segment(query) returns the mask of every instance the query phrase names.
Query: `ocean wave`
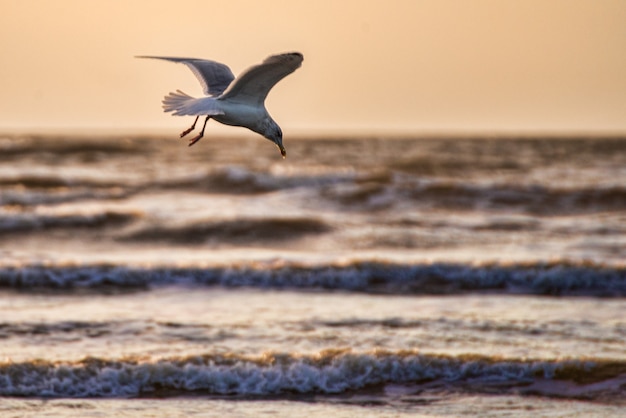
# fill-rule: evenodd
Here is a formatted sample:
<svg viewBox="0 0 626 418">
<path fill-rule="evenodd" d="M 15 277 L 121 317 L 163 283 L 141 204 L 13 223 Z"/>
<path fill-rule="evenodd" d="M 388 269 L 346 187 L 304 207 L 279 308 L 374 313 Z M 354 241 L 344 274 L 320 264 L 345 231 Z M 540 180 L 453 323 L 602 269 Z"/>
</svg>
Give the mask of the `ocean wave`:
<svg viewBox="0 0 626 418">
<path fill-rule="evenodd" d="M 110 226 L 116 226 L 125 225 L 141 217 L 141 213 L 112 210 L 106 210 L 93 213 L 78 214 L 74 213 L 68 214 L 13 213 L 8 213 L 0 214 L 0 230 L 6 238 L 7 233 L 36 231 L 56 229 L 91 228 L 102 228 Z"/>
<path fill-rule="evenodd" d="M 140 338 L 146 335 L 159 335 L 169 341 L 178 340 L 200 342 L 214 342 L 221 339 L 230 338 L 232 334 L 208 324 L 178 322 L 170 321 L 154 321 L 150 320 L 142 321 L 116 320 L 106 321 L 63 320 L 61 321 L 36 321 L 0 322 L 0 340 L 7 340 L 13 338 L 29 338 L 34 337 L 39 338 L 43 337 L 53 340 L 75 341 L 82 338 L 105 338 L 110 339 L 123 338 L 129 335 Z"/>
<path fill-rule="evenodd" d="M 259 172 L 241 167 L 233 166 L 217 168 L 199 176 L 184 177 L 179 179 L 162 181 L 151 185 L 153 187 L 165 189 L 188 189 L 217 193 L 240 194 L 249 194 L 264 193 L 276 190 L 281 187 L 279 180 L 267 173 Z"/>
<path fill-rule="evenodd" d="M 32 206 L 43 204 L 63 203 L 79 200 L 102 200 L 126 198 L 139 193 L 155 191 L 167 192 L 172 190 L 222 194 L 253 195 L 303 187 L 315 189 L 326 185 L 351 182 L 355 179 L 354 175 L 342 173 L 276 174 L 260 170 L 233 165 L 213 168 L 205 172 L 156 179 L 149 175 L 132 179 L 119 177 L 95 178 L 68 175 L 46 174 L 23 174 L 4 177 L 0 177 L 0 185 L 4 189 L 0 198 L 0 205 L 9 205 Z"/>
<path fill-rule="evenodd" d="M 104 322 L 74 321 L 62 321 L 52 323 L 40 322 L 36 323 L 32 322 L 0 322 L 0 339 L 6 339 L 17 336 L 35 336 L 62 334 L 81 334 L 91 338 L 107 335 L 111 333 L 111 328 L 118 324 Z"/>
<path fill-rule="evenodd" d="M 256 219 L 238 218 L 233 220 L 198 222 L 188 223 L 181 226 L 149 226 L 125 235 L 120 239 L 127 241 L 169 242 L 175 244 L 193 244 L 211 241 L 222 243 L 247 243 L 289 241 L 309 235 L 329 232 L 332 228 L 323 221 L 309 218 L 268 218 Z"/>
<path fill-rule="evenodd" d="M 134 192 L 131 190 L 125 190 L 119 187 L 109 188 L 87 188 L 80 187 L 76 188 L 65 188 L 42 190 L 4 190 L 0 196 L 0 206 L 10 206 L 31 207 L 41 205 L 50 205 L 82 201 L 107 200 L 118 200 L 127 198 Z"/>
<path fill-rule="evenodd" d="M 359 353 L 338 349 L 324 351 L 314 355 L 304 356 L 286 353 L 267 353 L 258 357 L 243 356 L 235 354 L 216 354 L 149 361 L 131 358 L 118 360 L 90 358 L 75 362 L 54 362 L 39 361 L 0 364 L 0 395 L 27 397 L 132 397 L 163 393 L 219 395 L 242 395 L 261 396 L 287 394 L 337 394 L 387 384 L 439 384 L 447 389 L 477 391 L 489 391 L 528 387 L 541 380 L 566 381 L 587 389 L 584 393 L 591 398 L 594 385 L 597 389 L 599 382 L 621 381 L 626 373 L 626 362 L 586 359 L 543 361 L 492 358 L 468 355 L 455 357 L 423 354 L 413 351 L 392 352 L 382 351 Z M 618 383 L 612 390 L 623 392 Z"/>
<path fill-rule="evenodd" d="M 73 136 L 75 137 L 46 135 L 42 136 L 14 136 L 0 140 L 0 159 L 13 159 L 17 157 L 32 156 L 47 154 L 63 157 L 74 155 L 82 155 L 89 159 L 89 154 L 111 154 L 116 155 L 120 154 L 139 153 L 144 154 L 154 149 L 154 140 L 147 138 L 122 138 L 118 137 L 100 138 Z"/>
<path fill-rule="evenodd" d="M 485 209 L 516 209 L 533 214 L 542 215 L 547 215 L 586 212 L 601 210 L 626 210 L 626 189 L 622 187 L 588 188 L 563 189 L 538 186 L 517 186 L 511 185 L 483 186 L 466 184 L 436 183 L 413 189 L 410 193 L 411 198 L 416 200 L 436 203 L 457 209 L 462 208 Z"/>
<path fill-rule="evenodd" d="M 188 285 L 261 288 L 266 289 L 305 289 L 321 291 L 346 291 L 403 295 L 483 293 L 524 294 L 561 296 L 626 297 L 626 268 L 601 265 L 562 262 L 507 265 L 472 265 L 439 263 L 431 264 L 400 264 L 358 261 L 347 264 L 311 266 L 296 264 L 267 264 L 263 263 L 218 267 L 196 268 L 153 267 L 149 268 L 104 265 L 84 266 L 35 265 L 23 266 L 7 266 L 0 269 L 0 286 L 5 288 L 34 289 L 107 289 L 111 287 L 126 288 L 149 288 L 153 286 Z"/>
<path fill-rule="evenodd" d="M 80 178 L 76 178 L 65 176 L 36 174 L 24 174 L 11 177 L 0 178 L 0 186 L 18 186 L 22 188 L 43 189 L 54 189 L 72 187 L 95 188 L 103 188 L 120 187 L 121 183 L 108 180 Z"/>
<path fill-rule="evenodd" d="M 326 187 L 320 190 L 320 197 L 350 209 L 369 210 L 385 206 L 396 205 L 402 202 L 409 202 L 419 206 L 461 210 L 486 210 L 515 211 L 538 215 L 574 214 L 598 211 L 626 211 L 626 188 L 618 186 L 610 187 L 584 187 L 567 189 L 532 185 L 527 186 L 511 184 L 484 185 L 463 181 L 429 180 L 425 181 L 402 178 L 396 178 L 390 185 L 385 182 L 365 182 L 343 183 Z"/>
<path fill-rule="evenodd" d="M 232 194 L 252 194 L 265 193 L 285 189 L 291 189 L 301 187 L 310 187 L 314 188 L 325 185 L 352 181 L 355 176 L 343 173 L 312 173 L 294 174 L 286 173 L 280 174 L 268 172 L 264 169 L 253 169 L 235 165 L 216 167 L 200 175 L 187 176 L 176 179 L 169 179 L 145 185 L 150 188 L 195 190 L 203 192 Z"/>
<path fill-rule="evenodd" d="M 426 330 L 427 334 L 442 333 L 446 335 L 452 335 L 462 330 L 471 332 L 474 336 L 481 333 L 496 333 L 510 337 L 515 335 L 527 338 L 535 338 L 539 336 L 558 337 L 564 340 L 589 342 L 595 344 L 614 343 L 618 345 L 622 342 L 626 343 L 626 322 L 617 322 L 608 327 L 588 320 L 554 320 L 543 321 L 539 324 L 534 321 L 517 319 L 513 320 L 465 319 L 438 317 L 434 318 L 406 319 L 398 317 L 380 319 L 354 318 L 327 320 L 314 320 L 309 323 L 308 327 L 326 327 L 334 329 L 385 330 L 390 331 L 404 329 L 419 329 Z"/>
<path fill-rule="evenodd" d="M 626 322 L 616 322 L 608 326 L 587 320 L 561 320 L 543 321 L 539 324 L 534 321 L 524 320 L 435 318 L 406 319 L 398 317 L 374 318 L 341 318 L 328 320 L 312 319 L 284 322 L 279 325 L 293 334 L 293 330 L 325 330 L 336 335 L 347 330 L 360 335 L 376 330 L 386 334 L 404 330 L 420 330 L 431 335 L 452 335 L 461 332 L 468 332 L 475 336 L 481 334 L 516 336 L 534 339 L 544 337 L 598 344 L 611 344 L 618 346 L 626 342 Z M 181 341 L 199 343 L 209 343 L 238 338 L 234 333 L 221 329 L 213 324 L 192 322 L 143 320 L 135 321 L 123 320 L 96 321 L 70 320 L 48 321 L 22 321 L 0 322 L 0 340 L 8 340 L 14 338 L 45 338 L 55 340 L 75 341 L 84 338 L 106 338 L 108 342 L 127 337 L 152 339 L 156 336 L 172 341 Z M 351 345 L 361 347 L 359 343 L 353 340 Z"/>
<path fill-rule="evenodd" d="M 618 178 L 622 176 L 620 151 L 625 146 L 619 141 L 553 141 L 544 147 L 537 141 L 520 144 L 531 154 L 521 159 L 514 141 L 393 141 L 393 147 L 388 147 L 389 141 L 302 141 L 294 143 L 293 147 L 314 148 L 314 152 L 302 154 L 297 163 L 266 164 L 262 159 L 236 158 L 241 146 L 225 145 L 223 159 L 211 153 L 224 145 L 205 144 L 200 154 L 176 153 L 180 142 L 141 138 L 117 138 L 101 139 L 79 138 L 39 138 L 8 139 L 3 142 L 0 137 L 0 151 L 5 155 L 50 154 L 29 164 L 16 163 L 16 167 L 32 166 L 44 168 L 47 173 L 19 170 L 0 176 L 0 185 L 13 191 L 11 198 L 0 196 L 0 204 L 32 204 L 63 201 L 61 188 L 69 200 L 123 197 L 143 192 L 164 192 L 182 190 L 195 192 L 251 195 L 305 187 L 310 193 L 304 196 L 308 204 L 330 205 L 343 210 L 375 210 L 397 207 L 441 208 L 459 210 L 488 210 L 522 212 L 537 215 L 554 215 L 626 210 L 626 189 Z M 582 168 L 568 160 L 569 165 L 553 166 L 552 159 L 565 156 L 591 161 Z M 93 161 L 73 155 L 81 152 L 101 155 Z M 39 196 L 22 197 L 18 192 L 37 191 Z M 78 170 L 55 170 L 61 164 Z M 545 158 L 538 149 L 553 157 Z M 578 156 L 581 145 L 585 153 Z"/>
</svg>

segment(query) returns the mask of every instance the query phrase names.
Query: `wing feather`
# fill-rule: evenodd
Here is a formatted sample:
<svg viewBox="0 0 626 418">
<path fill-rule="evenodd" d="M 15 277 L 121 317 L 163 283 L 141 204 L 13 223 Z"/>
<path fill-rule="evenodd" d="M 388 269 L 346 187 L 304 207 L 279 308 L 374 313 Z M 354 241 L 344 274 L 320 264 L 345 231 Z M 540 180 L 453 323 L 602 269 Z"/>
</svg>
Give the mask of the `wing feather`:
<svg viewBox="0 0 626 418">
<path fill-rule="evenodd" d="M 202 59 L 156 56 L 137 56 L 137 58 L 144 58 L 159 59 L 177 63 L 185 64 L 193 73 L 202 85 L 204 93 L 210 96 L 219 96 L 224 92 L 235 78 L 232 72 L 228 66 L 215 61 Z"/>
<path fill-rule="evenodd" d="M 300 67 L 303 60 L 303 54 L 296 52 L 270 56 L 260 64 L 251 67 L 245 71 L 231 83 L 229 87 L 218 98 L 218 100 L 229 100 L 234 102 L 249 103 L 256 105 L 262 105 L 272 87 L 282 79 Z"/>
</svg>

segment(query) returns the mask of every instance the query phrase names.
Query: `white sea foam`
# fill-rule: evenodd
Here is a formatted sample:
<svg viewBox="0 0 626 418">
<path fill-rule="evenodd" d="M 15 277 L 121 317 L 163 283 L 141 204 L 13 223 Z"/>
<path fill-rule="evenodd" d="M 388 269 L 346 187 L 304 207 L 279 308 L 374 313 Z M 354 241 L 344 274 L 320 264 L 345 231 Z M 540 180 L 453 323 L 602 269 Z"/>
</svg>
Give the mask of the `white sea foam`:
<svg viewBox="0 0 626 418">
<path fill-rule="evenodd" d="M 615 297 L 626 295 L 626 268 L 597 265 L 579 265 L 566 263 L 480 266 L 457 264 L 396 264 L 376 262 L 355 262 L 347 265 L 331 265 L 313 266 L 291 265 L 268 266 L 263 264 L 205 268 L 171 268 L 165 267 L 139 268 L 120 266 L 30 266 L 0 268 L 0 286 L 23 288 L 97 288 L 102 286 L 141 287 L 172 285 L 191 285 L 288 289 L 340 290 L 379 293 L 426 294 L 453 294 L 475 292 L 510 293 L 514 294 L 577 295 Z"/>
<path fill-rule="evenodd" d="M 163 390 L 221 395 L 266 395 L 292 393 L 309 394 L 334 394 L 386 383 L 413 383 L 438 381 L 451 383 L 460 382 L 478 387 L 486 383 L 505 385 L 529 384 L 536 379 L 569 379 L 577 373 L 592 374 L 595 366 L 593 361 L 509 361 L 480 358 L 457 358 L 421 355 L 417 353 L 400 353 L 380 352 L 359 354 L 348 352 L 323 352 L 316 356 L 300 357 L 283 354 L 267 354 L 259 358 L 248 358 L 235 355 L 194 357 L 182 359 L 169 359 L 151 363 L 137 361 L 86 359 L 77 363 L 31 363 L 0 365 L 0 396 L 60 397 L 106 397 L 137 396 Z"/>
</svg>

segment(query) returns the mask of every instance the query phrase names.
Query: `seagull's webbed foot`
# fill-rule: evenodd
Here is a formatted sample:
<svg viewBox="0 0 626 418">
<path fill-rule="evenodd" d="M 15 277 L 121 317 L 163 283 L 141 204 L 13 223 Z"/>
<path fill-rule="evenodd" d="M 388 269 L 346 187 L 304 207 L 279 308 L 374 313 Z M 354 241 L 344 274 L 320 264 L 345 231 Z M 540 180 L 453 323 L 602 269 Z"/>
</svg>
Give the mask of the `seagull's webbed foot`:
<svg viewBox="0 0 626 418">
<path fill-rule="evenodd" d="M 180 138 L 182 138 L 194 130 L 199 117 L 200 116 L 197 116 L 193 123 L 191 127 L 187 129 L 180 134 Z"/>
<path fill-rule="evenodd" d="M 201 133 L 199 134 L 193 138 L 190 139 L 189 142 L 188 146 L 192 146 L 193 145 L 197 142 L 203 137 L 203 133 Z"/>
<path fill-rule="evenodd" d="M 182 138 L 186 136 L 188 134 L 193 131 L 195 127 L 193 126 L 180 133 L 180 138 Z"/>
</svg>

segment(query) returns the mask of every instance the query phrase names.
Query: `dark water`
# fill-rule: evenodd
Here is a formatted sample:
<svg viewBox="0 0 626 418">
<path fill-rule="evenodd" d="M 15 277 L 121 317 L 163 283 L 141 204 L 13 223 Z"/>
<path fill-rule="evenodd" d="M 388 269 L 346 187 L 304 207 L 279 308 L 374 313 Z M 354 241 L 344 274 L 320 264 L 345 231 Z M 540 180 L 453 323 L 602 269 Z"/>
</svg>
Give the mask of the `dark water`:
<svg viewBox="0 0 626 418">
<path fill-rule="evenodd" d="M 136 417 L 155 410 L 149 398 L 160 397 L 162 414 L 252 416 L 267 409 L 284 416 L 329 416 L 408 414 L 435 415 L 490 414 L 497 408 L 519 415 L 571 416 L 572 409 L 614 417 L 626 397 L 626 139 L 612 138 L 466 138 L 399 139 L 373 138 L 287 140 L 287 160 L 265 139 L 206 138 L 191 149 L 176 140 L 153 137 L 59 137 L 0 136 L 0 389 L 7 416 L 35 416 L 44 412 L 73 417 L 81 409 L 95 416 L 112 407 Z M 57 401 L 41 403 L 40 398 L 81 398 L 80 402 Z"/>
</svg>

